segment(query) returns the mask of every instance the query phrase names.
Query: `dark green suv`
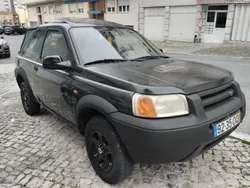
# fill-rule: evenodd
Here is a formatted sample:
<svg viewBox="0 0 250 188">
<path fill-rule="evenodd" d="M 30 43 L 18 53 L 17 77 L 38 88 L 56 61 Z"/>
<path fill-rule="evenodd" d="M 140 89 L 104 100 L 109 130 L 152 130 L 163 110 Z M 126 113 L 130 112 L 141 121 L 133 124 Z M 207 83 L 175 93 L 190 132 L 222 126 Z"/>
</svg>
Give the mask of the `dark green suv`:
<svg viewBox="0 0 250 188">
<path fill-rule="evenodd" d="M 16 67 L 15 71 L 16 79 L 21 91 L 21 97 L 24 109 L 28 115 L 34 115 L 39 113 L 41 105 L 76 126 L 85 137 L 87 152 L 91 163 L 97 174 L 107 183 L 114 184 L 121 182 L 131 174 L 135 163 L 152 164 L 185 161 L 193 158 L 199 155 L 218 144 L 237 128 L 244 118 L 246 110 L 245 97 L 238 84 L 234 79 L 232 73 L 224 69 L 209 65 L 179 60 L 166 56 L 149 41 L 134 30 L 118 24 L 96 20 L 72 19 L 61 22 L 43 25 L 37 28 L 28 30 L 16 60 Z"/>
</svg>

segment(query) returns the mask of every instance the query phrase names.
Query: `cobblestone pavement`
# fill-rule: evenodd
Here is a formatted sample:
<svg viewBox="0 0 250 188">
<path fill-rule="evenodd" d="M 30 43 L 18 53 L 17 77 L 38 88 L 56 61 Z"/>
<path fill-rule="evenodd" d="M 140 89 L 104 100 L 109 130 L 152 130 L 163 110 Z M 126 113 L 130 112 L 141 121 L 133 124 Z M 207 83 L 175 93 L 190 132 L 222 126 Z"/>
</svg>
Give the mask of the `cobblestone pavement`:
<svg viewBox="0 0 250 188">
<path fill-rule="evenodd" d="M 100 179 L 94 172 L 87 157 L 85 146 L 84 138 L 76 131 L 75 127 L 66 123 L 59 118 L 43 110 L 40 115 L 33 117 L 28 116 L 24 113 L 19 96 L 7 95 L 11 92 L 19 91 L 14 79 L 13 70 L 14 64 L 0 64 L 0 91 L 2 91 L 0 97 L 0 188 L 5 188 L 12 187 L 19 188 L 23 187 L 34 188 L 58 188 L 62 187 L 103 188 L 113 187 L 124 188 L 142 187 L 149 188 L 166 188 L 164 187 L 197 188 L 216 187 L 220 188 L 235 187 L 250 187 L 250 145 L 243 143 L 237 139 L 228 138 L 223 142 L 208 152 L 190 161 L 183 163 L 175 163 L 160 165 L 136 165 L 132 176 L 121 184 L 116 186 L 110 186 L 101 181 Z"/>
<path fill-rule="evenodd" d="M 164 50 L 165 53 L 171 53 L 186 54 L 207 55 L 226 56 L 241 57 L 250 58 L 250 47 L 249 43 L 241 42 L 231 42 L 223 44 L 216 44 L 196 43 L 179 42 L 173 41 L 167 41 L 165 42 L 153 42 L 157 45 L 156 46 Z"/>
<path fill-rule="evenodd" d="M 0 124 L 0 187 L 24 187 L 35 188 L 42 187 L 46 188 L 51 187 L 57 188 L 62 187 L 87 187 L 95 188 L 110 187 L 99 179 L 94 172 L 87 157 L 84 139 L 76 130 L 73 126 L 67 124 L 57 117 L 45 111 L 35 117 L 29 117 L 23 111 L 19 97 L 8 99 L 0 106 L 1 121 Z M 121 184 L 115 187 L 124 187 L 128 188 L 133 187 L 175 187 L 188 188 L 195 187 L 200 188 L 213 187 L 250 187 L 250 146 L 232 138 L 228 138 L 218 146 L 206 153 L 188 162 L 149 166 L 141 165 L 137 165 L 131 177 Z"/>
</svg>

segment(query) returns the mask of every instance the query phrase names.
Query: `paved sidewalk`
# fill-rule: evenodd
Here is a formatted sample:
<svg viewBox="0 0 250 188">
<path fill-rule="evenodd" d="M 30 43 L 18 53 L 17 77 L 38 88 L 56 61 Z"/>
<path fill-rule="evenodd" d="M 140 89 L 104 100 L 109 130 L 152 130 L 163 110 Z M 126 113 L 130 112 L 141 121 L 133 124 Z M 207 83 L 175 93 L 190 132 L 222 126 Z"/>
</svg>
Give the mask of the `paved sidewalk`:
<svg viewBox="0 0 250 188">
<path fill-rule="evenodd" d="M 28 116 L 24 113 L 19 96 L 6 97 L 7 93 L 18 91 L 13 74 L 14 64 L 0 65 L 0 88 L 5 94 L 0 96 L 0 188 L 14 187 L 19 188 L 23 187 L 34 188 L 44 187 L 45 188 L 73 187 L 92 188 L 106 188 L 111 187 L 100 180 L 94 172 L 87 157 L 84 139 L 76 130 L 73 126 L 69 125 L 59 118 L 44 110 L 40 115 L 33 117 Z M 136 165 L 133 175 L 127 180 L 121 184 L 113 187 L 124 188 L 161 188 L 165 187 L 196 188 L 250 187 L 250 145 L 243 143 L 235 139 L 229 138 L 208 152 L 190 161 L 183 163 L 175 163 L 160 165 L 144 166 L 146 165 Z"/>
<path fill-rule="evenodd" d="M 230 42 L 223 44 L 216 44 L 196 43 L 179 42 L 171 41 L 167 41 L 165 42 L 154 42 L 154 43 L 158 48 L 163 49 L 165 53 L 189 54 L 204 55 L 205 55 L 228 56 L 250 58 L 250 43 L 242 42 Z"/>
</svg>

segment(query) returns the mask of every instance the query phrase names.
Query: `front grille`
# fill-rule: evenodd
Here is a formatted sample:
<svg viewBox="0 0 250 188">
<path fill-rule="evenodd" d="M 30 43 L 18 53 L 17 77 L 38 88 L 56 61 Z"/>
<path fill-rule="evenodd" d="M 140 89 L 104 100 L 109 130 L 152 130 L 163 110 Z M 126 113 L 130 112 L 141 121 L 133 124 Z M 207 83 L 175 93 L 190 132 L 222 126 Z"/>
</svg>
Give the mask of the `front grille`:
<svg viewBox="0 0 250 188">
<path fill-rule="evenodd" d="M 236 93 L 236 89 L 233 87 L 232 83 L 230 83 L 214 89 L 198 93 L 198 94 L 201 98 L 202 103 L 205 110 L 215 107 L 216 107 L 221 104 L 229 100 L 233 97 L 234 97 Z"/>
</svg>

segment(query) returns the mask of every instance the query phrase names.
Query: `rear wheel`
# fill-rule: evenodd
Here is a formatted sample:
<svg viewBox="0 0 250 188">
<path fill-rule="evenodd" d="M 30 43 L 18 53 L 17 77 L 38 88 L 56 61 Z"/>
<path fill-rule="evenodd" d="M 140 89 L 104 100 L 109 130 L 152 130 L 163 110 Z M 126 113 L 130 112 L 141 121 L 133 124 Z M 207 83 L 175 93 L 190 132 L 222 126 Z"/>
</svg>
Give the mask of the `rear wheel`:
<svg viewBox="0 0 250 188">
<path fill-rule="evenodd" d="M 38 114 L 40 111 L 40 104 L 37 103 L 33 100 L 31 90 L 24 81 L 23 84 L 22 82 L 20 86 L 21 94 L 21 98 L 23 106 L 24 109 L 27 114 L 32 116 Z"/>
<path fill-rule="evenodd" d="M 127 155 L 124 147 L 120 140 L 118 135 L 110 123 L 104 117 L 100 116 L 94 116 L 87 124 L 85 135 L 85 139 L 88 156 L 93 167 L 96 172 L 101 179 L 106 182 L 110 184 L 116 184 L 126 179 L 131 174 L 133 170 L 134 164 L 131 160 Z"/>
</svg>

